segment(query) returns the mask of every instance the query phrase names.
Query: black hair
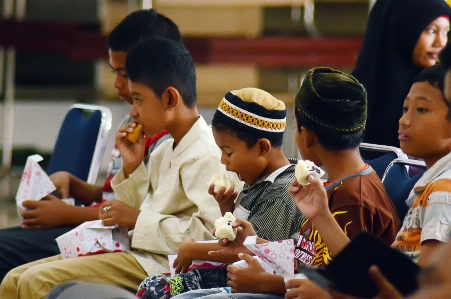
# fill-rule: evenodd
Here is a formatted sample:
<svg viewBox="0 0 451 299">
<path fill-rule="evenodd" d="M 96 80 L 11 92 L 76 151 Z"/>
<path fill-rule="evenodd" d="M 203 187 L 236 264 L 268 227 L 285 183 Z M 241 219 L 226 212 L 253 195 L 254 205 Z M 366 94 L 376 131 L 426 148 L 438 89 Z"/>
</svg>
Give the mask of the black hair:
<svg viewBox="0 0 451 299">
<path fill-rule="evenodd" d="M 296 109 L 295 110 L 295 116 L 297 127 L 298 132 L 301 132 L 301 127 L 304 127 L 312 131 L 317 137 L 320 144 L 326 149 L 332 151 L 340 151 L 357 148 L 359 147 L 363 139 L 363 129 L 359 130 L 354 133 L 346 133 L 335 130 L 325 127 L 319 125 L 313 122 Z"/>
<path fill-rule="evenodd" d="M 451 68 L 451 44 L 449 44 L 440 52 L 439 56 L 440 60 L 440 63 L 446 72 L 447 71 Z"/>
<path fill-rule="evenodd" d="M 181 95 L 186 106 L 190 108 L 194 107 L 197 102 L 196 87 L 196 75 L 194 63 L 190 54 L 186 48 L 181 44 L 167 39 L 147 39 L 138 42 L 131 47 L 126 58 L 126 71 L 128 75 L 129 81 L 138 83 L 146 86 L 151 89 L 159 98 L 168 87 L 174 87 Z"/>
<path fill-rule="evenodd" d="M 141 40 L 149 38 L 166 38 L 181 43 L 183 42 L 181 35 L 177 26 L 173 21 L 152 9 L 147 9 L 134 12 L 130 14 L 119 23 L 111 32 L 108 36 L 107 41 L 108 48 L 114 51 L 121 51 L 128 52 L 132 45 Z"/>
<path fill-rule="evenodd" d="M 253 134 L 248 133 L 243 131 L 239 131 L 231 127 L 226 123 L 217 118 L 213 117 L 212 126 L 216 131 L 221 132 L 229 132 L 234 134 L 240 140 L 246 143 L 247 147 L 250 148 L 254 146 L 258 141 L 259 139 L 263 138 L 263 137 Z M 281 147 L 283 143 L 283 138 L 278 138 L 264 137 L 270 141 L 272 147 L 275 148 Z"/>
<path fill-rule="evenodd" d="M 442 94 L 442 99 L 445 103 L 447 105 L 448 109 L 447 119 L 451 121 L 451 104 L 445 99 L 444 92 L 444 81 L 446 73 L 446 69 L 441 64 L 437 64 L 433 66 L 425 69 L 418 74 L 413 80 L 413 84 L 420 82 L 427 82 L 432 86 L 438 89 Z"/>
</svg>

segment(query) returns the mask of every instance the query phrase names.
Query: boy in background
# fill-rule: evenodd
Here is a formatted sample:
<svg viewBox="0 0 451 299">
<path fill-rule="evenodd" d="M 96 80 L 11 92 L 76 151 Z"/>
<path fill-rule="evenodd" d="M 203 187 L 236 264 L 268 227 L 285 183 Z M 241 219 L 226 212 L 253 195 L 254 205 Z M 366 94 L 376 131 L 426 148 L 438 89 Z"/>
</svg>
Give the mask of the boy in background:
<svg viewBox="0 0 451 299">
<path fill-rule="evenodd" d="M 247 220 L 253 225 L 257 233 L 268 240 L 275 241 L 290 238 L 297 234 L 305 218 L 299 211 L 288 193 L 288 189 L 293 179 L 296 160 L 288 161 L 282 150 L 283 135 L 286 124 L 286 108 L 284 103 L 265 91 L 255 88 L 244 88 L 227 93 L 220 103 L 213 117 L 212 124 L 215 141 L 222 153 L 221 161 L 228 171 L 235 172 L 245 185 L 236 202 L 233 188 L 226 193 L 224 187 L 214 194 L 214 185 L 210 186 L 209 193 L 214 195 L 220 206 L 221 213 L 232 212 L 235 217 Z M 170 298 L 181 293 L 194 289 L 227 286 L 227 273 L 223 266 L 218 269 L 196 269 L 169 278 L 160 275 L 147 278 L 141 285 L 137 295 L 141 298 Z M 229 263 L 239 260 L 236 255 L 224 256 L 217 258 L 208 255 L 209 251 L 222 249 L 216 244 L 197 243 L 191 238 L 187 238 L 179 249 L 177 258 L 174 263 L 177 272 L 186 272 L 193 260 L 200 260 Z"/>
<path fill-rule="evenodd" d="M 135 230 L 131 239 L 131 250 L 126 252 L 109 253 L 64 260 L 57 256 L 26 264 L 9 272 L 0 287 L 0 298 L 44 298 L 54 286 L 69 280 L 73 280 L 114 285 L 133 291 L 137 290 L 140 282 L 151 274 L 169 271 L 167 255 L 176 252 L 185 237 L 191 236 L 197 240 L 213 239 L 211 232 L 214 220 L 220 216 L 219 208 L 214 198 L 205 191 L 205 183 L 213 174 L 225 171 L 220 163 L 220 154 L 213 137 L 211 129 L 197 112 L 196 79 L 194 63 L 187 49 L 179 43 L 165 39 L 152 39 L 138 42 L 127 52 L 126 69 L 129 80 L 129 87 L 134 100 L 130 115 L 135 120 L 119 131 L 115 141 L 125 163 L 111 183 L 120 200 L 103 203 L 99 215 L 104 225 L 116 225 Z M 145 136 L 166 129 L 173 138 L 163 142 L 150 156 L 147 171 L 142 160 L 144 153 L 144 138 L 142 134 L 136 143 L 129 142 L 125 137 L 138 124 L 142 124 Z"/>
<path fill-rule="evenodd" d="M 86 206 L 106 200 L 116 200 L 117 196 L 112 189 L 110 182 L 113 177 L 122 168 L 122 159 L 116 146 L 113 150 L 106 180 L 103 187 L 87 183 L 66 172 L 59 172 L 52 174 L 50 178 L 57 188 L 55 192 L 59 198 L 49 195 L 40 201 L 25 201 L 24 205 L 28 210 L 23 213 L 24 221 L 22 227 L 15 227 L 0 230 L 0 282 L 11 269 L 29 262 L 59 254 L 59 249 L 55 240 L 58 237 L 84 222 L 99 219 L 99 204 L 88 208 L 68 205 L 58 199 L 71 197 Z M 108 35 L 108 43 L 110 64 L 116 75 L 114 85 L 120 98 L 131 105 L 133 100 L 128 89 L 128 81 L 125 69 L 125 58 L 130 47 L 141 39 L 148 37 L 165 37 L 181 43 L 182 39 L 177 26 L 169 19 L 153 10 L 140 10 L 129 15 Z M 164 140 L 171 137 L 164 131 L 162 132 L 149 132 L 151 138 L 146 138 L 146 147 L 144 161 L 148 160 L 148 154 Z M 121 123 L 120 128 L 131 120 L 127 115 Z"/>
</svg>

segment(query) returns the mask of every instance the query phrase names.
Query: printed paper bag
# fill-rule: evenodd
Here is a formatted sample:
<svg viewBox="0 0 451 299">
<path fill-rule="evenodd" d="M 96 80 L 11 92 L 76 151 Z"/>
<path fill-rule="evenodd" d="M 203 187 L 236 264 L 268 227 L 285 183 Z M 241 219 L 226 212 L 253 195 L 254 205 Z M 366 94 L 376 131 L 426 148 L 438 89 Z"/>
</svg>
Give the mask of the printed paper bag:
<svg viewBox="0 0 451 299">
<path fill-rule="evenodd" d="M 262 265 L 266 272 L 282 276 L 288 278 L 294 277 L 294 241 L 290 239 L 260 244 L 256 244 L 256 236 L 246 237 L 244 245 L 255 254 L 259 261 Z"/>
<path fill-rule="evenodd" d="M 112 252 L 122 252 L 130 249 L 129 237 L 127 228 L 111 226 L 104 226 L 100 220 L 89 221 L 82 224 L 70 231 L 60 236 L 56 240 L 63 258 L 67 258 Z"/>
<path fill-rule="evenodd" d="M 16 201 L 18 209 L 19 215 L 21 218 L 21 212 L 24 208 L 22 206 L 23 201 L 28 200 L 39 200 L 52 192 L 56 190 L 56 188 L 48 176 L 38 163 L 43 160 L 42 156 L 38 155 L 32 155 L 27 158 L 26 164 L 16 196 Z"/>
</svg>

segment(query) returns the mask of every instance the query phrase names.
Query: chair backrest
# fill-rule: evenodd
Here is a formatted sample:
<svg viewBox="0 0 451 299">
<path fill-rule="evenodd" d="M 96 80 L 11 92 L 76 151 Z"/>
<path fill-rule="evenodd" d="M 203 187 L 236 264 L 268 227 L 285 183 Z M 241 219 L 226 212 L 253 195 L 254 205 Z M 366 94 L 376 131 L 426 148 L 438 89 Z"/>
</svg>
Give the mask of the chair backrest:
<svg viewBox="0 0 451 299">
<path fill-rule="evenodd" d="M 417 181 L 422 176 L 426 169 L 424 161 L 399 158 L 392 161 L 389 165 L 382 179 L 382 181 L 388 195 L 392 201 L 396 209 L 401 220 L 405 218 L 408 208 L 406 201 L 410 192 Z M 413 166 L 420 170 L 414 177 L 410 177 L 409 174 L 408 166 Z"/>
<path fill-rule="evenodd" d="M 112 115 L 110 109 L 106 107 L 100 106 L 81 104 L 73 104 L 66 115 L 60 129 L 54 149 L 46 171 L 49 175 L 58 171 L 66 171 L 83 180 L 91 184 L 95 184 L 97 179 L 106 146 L 108 133 L 112 125 Z"/>
<path fill-rule="evenodd" d="M 394 159 L 399 158 L 408 158 L 399 148 L 391 146 L 380 145 L 367 143 L 361 143 L 359 148 L 365 162 L 369 164 L 376 172 L 380 178 L 382 178 L 388 166 Z M 367 153 L 365 158 L 365 152 Z"/>
</svg>

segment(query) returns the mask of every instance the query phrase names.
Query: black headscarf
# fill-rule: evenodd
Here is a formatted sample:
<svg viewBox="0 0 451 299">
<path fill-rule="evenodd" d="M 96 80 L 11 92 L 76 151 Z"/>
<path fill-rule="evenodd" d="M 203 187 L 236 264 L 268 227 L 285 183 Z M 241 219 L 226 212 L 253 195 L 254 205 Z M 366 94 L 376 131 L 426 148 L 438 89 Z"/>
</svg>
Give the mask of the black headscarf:
<svg viewBox="0 0 451 299">
<path fill-rule="evenodd" d="M 412 60 L 413 51 L 421 34 L 430 23 L 437 18 L 444 15 L 451 16 L 451 9 L 444 0 L 378 0 L 371 10 L 362 47 L 360 51 L 355 70 L 351 73 L 365 86 L 368 94 L 368 111 L 367 122 L 364 137 L 365 142 L 395 146 L 399 147 L 398 134 L 398 121 L 402 114 L 402 108 L 403 102 L 412 84 L 412 80 L 422 69 L 413 65 Z"/>
</svg>

